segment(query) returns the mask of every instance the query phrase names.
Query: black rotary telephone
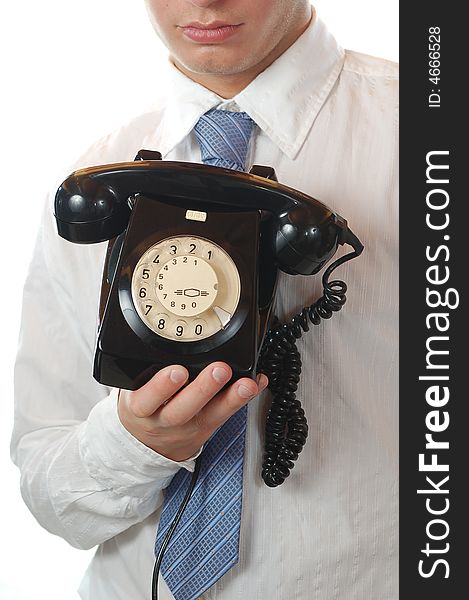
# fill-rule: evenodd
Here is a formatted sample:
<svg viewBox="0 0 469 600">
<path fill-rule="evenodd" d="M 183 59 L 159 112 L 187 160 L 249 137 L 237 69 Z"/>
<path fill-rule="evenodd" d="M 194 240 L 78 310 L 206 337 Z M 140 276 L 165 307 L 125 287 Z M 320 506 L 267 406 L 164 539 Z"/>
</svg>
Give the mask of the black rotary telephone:
<svg viewBox="0 0 469 600">
<path fill-rule="evenodd" d="M 72 173 L 58 189 L 55 200 L 55 216 L 60 236 L 74 243 L 95 243 L 110 239 L 103 275 L 97 341 L 94 362 L 94 377 L 103 384 L 120 388 L 135 389 L 143 385 L 162 367 L 176 363 L 186 366 L 192 379 L 206 366 L 216 360 L 226 361 L 233 369 L 233 380 L 260 371 L 267 373 L 273 398 L 266 425 L 266 451 L 262 474 L 267 486 L 278 486 L 288 475 L 306 440 L 308 429 L 303 409 L 295 394 L 301 371 L 301 362 L 295 341 L 314 324 L 340 310 L 345 301 L 346 285 L 341 281 L 328 281 L 333 269 L 361 253 L 363 246 L 341 217 L 316 199 L 277 182 L 274 169 L 255 165 L 249 174 L 195 163 L 161 161 L 160 153 L 141 150 L 134 161 L 87 168 Z M 309 275 L 317 273 L 343 244 L 351 245 L 354 251 L 339 258 L 323 274 L 324 295 L 284 325 L 271 314 L 279 270 L 292 275 Z"/>
<path fill-rule="evenodd" d="M 175 363 L 185 365 L 193 379 L 210 362 L 222 359 L 232 367 L 234 379 L 263 371 L 268 377 L 272 400 L 266 423 L 262 478 L 272 488 L 284 482 L 307 439 L 308 425 L 296 391 L 301 371 L 301 359 L 295 343 L 308 328 L 341 309 L 346 299 L 346 284 L 340 280 L 329 281 L 330 273 L 338 266 L 362 253 L 363 246 L 341 217 L 314 198 L 278 183 L 273 168 L 254 165 L 249 174 L 194 163 L 162 161 L 160 153 L 141 150 L 134 161 L 87 168 L 72 173 L 61 185 L 55 197 L 55 214 L 59 235 L 74 243 L 96 243 L 110 239 L 103 274 L 97 341 L 94 362 L 94 377 L 105 385 L 136 390 L 164 366 Z M 325 270 L 323 278 L 324 295 L 283 325 L 272 313 L 279 270 L 292 275 L 315 275 L 343 244 L 350 244 L 354 251 L 340 257 Z M 197 459 L 189 487 L 156 557 L 152 582 L 152 600 L 158 600 L 158 574 L 166 548 L 191 497 L 201 466 L 202 453 Z"/>
</svg>

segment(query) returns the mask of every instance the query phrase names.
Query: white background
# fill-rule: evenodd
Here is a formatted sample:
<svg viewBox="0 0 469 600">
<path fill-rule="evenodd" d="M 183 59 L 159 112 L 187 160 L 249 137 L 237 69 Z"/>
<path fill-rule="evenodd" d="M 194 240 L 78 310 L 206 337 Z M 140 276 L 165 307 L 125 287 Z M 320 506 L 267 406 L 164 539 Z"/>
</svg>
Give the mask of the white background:
<svg viewBox="0 0 469 600">
<path fill-rule="evenodd" d="M 147 106 L 164 82 L 160 74 L 160 65 L 166 54 L 147 20 L 143 0 L 40 0 L 21 0 L 14 2 L 3 1 L 0 11 L 0 47 L 2 82 L 0 96 L 1 165 L 0 198 L 2 213 L 0 228 L 2 345 L 0 360 L 3 406 L 0 422 L 0 471 L 2 478 L 0 509 L 0 599 L 5 600 L 56 600 L 77 599 L 75 590 L 92 553 L 72 549 L 63 541 L 42 530 L 24 506 L 19 493 L 17 469 L 9 462 L 8 448 L 13 416 L 12 371 L 19 326 L 22 288 L 45 194 L 56 184 L 57 177 L 95 140 Z M 342 46 L 393 60 L 398 60 L 398 0 L 318 0 L 315 4 L 319 14 Z"/>
</svg>

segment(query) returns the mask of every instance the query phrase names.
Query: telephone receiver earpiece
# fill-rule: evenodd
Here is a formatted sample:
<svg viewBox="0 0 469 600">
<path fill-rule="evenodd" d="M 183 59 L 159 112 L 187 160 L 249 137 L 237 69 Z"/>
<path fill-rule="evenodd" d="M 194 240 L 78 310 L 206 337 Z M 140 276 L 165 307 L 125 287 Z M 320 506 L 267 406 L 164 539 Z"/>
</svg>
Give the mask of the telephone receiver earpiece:
<svg viewBox="0 0 469 600">
<path fill-rule="evenodd" d="M 254 166 L 250 174 L 194 163 L 153 160 L 137 160 L 82 169 L 74 172 L 59 187 L 55 200 L 55 214 L 59 235 L 69 241 L 77 243 L 96 243 L 114 238 L 126 229 L 132 209 L 132 199 L 139 195 L 177 206 L 204 211 L 231 212 L 261 210 L 272 214 L 273 240 L 278 268 L 287 273 L 307 275 L 318 272 L 335 252 L 339 244 L 350 243 L 359 255 L 361 244 L 348 228 L 345 220 L 319 201 L 299 191 L 277 182 L 271 167 Z"/>
</svg>

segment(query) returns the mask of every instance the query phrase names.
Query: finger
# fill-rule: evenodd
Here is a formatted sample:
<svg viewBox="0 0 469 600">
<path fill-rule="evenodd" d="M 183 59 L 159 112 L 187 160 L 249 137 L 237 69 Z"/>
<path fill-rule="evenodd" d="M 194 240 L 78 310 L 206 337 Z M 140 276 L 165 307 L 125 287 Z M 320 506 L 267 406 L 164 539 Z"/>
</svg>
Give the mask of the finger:
<svg viewBox="0 0 469 600">
<path fill-rule="evenodd" d="M 152 415 L 165 402 L 175 394 L 187 381 L 189 375 L 187 369 L 180 365 L 172 365 L 157 372 L 147 383 L 137 390 L 129 393 L 130 397 L 128 402 L 129 408 L 135 416 L 143 418 Z"/>
<path fill-rule="evenodd" d="M 232 370 L 226 363 L 220 362 L 209 364 L 197 377 L 197 378 L 184 388 L 165 405 L 160 410 L 158 414 L 165 426 L 175 426 L 185 424 L 195 416 L 223 387 L 230 379 L 232 375 Z"/>
<path fill-rule="evenodd" d="M 242 378 L 221 393 L 211 402 L 204 407 L 197 416 L 197 420 L 202 427 L 211 431 L 214 431 L 224 423 L 243 406 L 260 393 L 268 386 L 268 378 L 262 373 L 258 378 L 258 383 L 248 378 Z"/>
</svg>

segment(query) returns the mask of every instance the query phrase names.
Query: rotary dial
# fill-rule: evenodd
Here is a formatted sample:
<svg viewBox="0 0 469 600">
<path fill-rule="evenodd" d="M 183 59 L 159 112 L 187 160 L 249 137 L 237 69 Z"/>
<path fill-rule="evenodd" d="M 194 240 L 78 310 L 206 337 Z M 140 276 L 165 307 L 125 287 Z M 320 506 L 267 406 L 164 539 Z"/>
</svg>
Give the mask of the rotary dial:
<svg viewBox="0 0 469 600">
<path fill-rule="evenodd" d="M 131 288 L 133 302 L 140 318 L 153 331 L 164 338 L 180 341 L 197 341 L 213 335 L 228 325 L 238 306 L 240 295 L 240 277 L 235 263 L 225 250 L 213 242 L 205 238 L 190 236 L 180 236 L 165 239 L 152 246 L 142 255 L 133 272 Z"/>
</svg>

